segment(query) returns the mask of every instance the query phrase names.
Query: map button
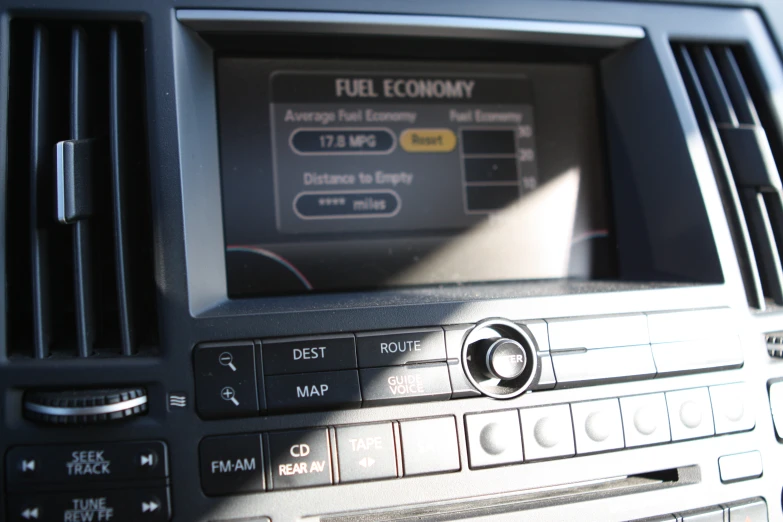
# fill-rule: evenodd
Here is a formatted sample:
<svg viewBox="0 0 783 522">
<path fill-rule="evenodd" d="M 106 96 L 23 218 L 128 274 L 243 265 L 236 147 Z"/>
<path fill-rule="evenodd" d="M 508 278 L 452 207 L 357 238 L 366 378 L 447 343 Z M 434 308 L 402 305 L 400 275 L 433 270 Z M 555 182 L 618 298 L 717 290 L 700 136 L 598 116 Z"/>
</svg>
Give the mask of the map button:
<svg viewBox="0 0 783 522">
<path fill-rule="evenodd" d="M 269 410 L 282 412 L 360 407 L 362 397 L 360 391 L 358 370 L 346 370 L 344 371 L 308 373 L 300 374 L 271 376 L 266 378 L 266 394 Z"/>
</svg>

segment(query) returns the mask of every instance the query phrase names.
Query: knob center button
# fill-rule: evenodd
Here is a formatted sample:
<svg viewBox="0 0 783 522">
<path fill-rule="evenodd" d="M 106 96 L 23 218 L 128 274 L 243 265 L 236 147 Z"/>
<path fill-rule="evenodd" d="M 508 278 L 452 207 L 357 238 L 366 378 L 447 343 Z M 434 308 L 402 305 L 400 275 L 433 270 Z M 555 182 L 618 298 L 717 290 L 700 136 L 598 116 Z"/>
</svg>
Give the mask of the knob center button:
<svg viewBox="0 0 783 522">
<path fill-rule="evenodd" d="M 524 349 L 521 344 L 511 339 L 501 338 L 493 342 L 487 350 L 486 355 L 486 366 L 492 376 L 502 380 L 512 380 L 520 376 L 524 371 L 527 365 L 527 357 Z"/>
</svg>

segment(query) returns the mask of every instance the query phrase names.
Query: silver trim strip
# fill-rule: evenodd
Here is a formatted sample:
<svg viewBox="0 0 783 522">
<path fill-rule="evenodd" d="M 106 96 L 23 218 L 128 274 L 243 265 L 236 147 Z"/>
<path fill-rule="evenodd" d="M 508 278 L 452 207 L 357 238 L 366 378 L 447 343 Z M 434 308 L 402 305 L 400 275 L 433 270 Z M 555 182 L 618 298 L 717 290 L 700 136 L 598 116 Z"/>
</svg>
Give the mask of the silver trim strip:
<svg viewBox="0 0 783 522">
<path fill-rule="evenodd" d="M 177 20 L 196 31 L 288 32 L 305 33 L 312 32 L 412 36 L 440 36 L 451 35 L 498 40 L 527 40 L 543 43 L 558 43 L 613 48 L 645 38 L 645 32 L 642 27 L 629 25 L 561 22 L 548 21 L 466 17 L 343 13 L 230 10 L 182 9 L 177 11 Z"/>
<path fill-rule="evenodd" d="M 108 414 L 127 410 L 147 403 L 149 397 L 145 396 L 107 405 L 83 407 L 59 407 L 42 405 L 30 402 L 25 402 L 24 407 L 30 411 L 41 414 L 59 416 L 72 416 L 95 415 Z"/>
<path fill-rule="evenodd" d="M 57 204 L 57 218 L 60 223 L 64 224 L 68 224 L 65 213 L 65 191 L 64 168 L 64 141 L 61 141 L 56 144 L 56 182 Z"/>
</svg>

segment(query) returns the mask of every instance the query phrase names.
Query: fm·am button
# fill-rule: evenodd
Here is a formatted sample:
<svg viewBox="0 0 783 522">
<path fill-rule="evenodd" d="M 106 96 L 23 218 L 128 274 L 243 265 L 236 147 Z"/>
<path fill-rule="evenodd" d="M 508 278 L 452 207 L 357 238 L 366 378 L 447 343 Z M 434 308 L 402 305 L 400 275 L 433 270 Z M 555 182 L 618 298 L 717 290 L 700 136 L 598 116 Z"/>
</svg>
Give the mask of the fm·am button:
<svg viewBox="0 0 783 522">
<path fill-rule="evenodd" d="M 199 446 L 202 489 L 206 495 L 211 496 L 261 491 L 265 490 L 265 483 L 262 462 L 261 435 L 247 435 L 212 437 L 203 439 Z"/>
</svg>

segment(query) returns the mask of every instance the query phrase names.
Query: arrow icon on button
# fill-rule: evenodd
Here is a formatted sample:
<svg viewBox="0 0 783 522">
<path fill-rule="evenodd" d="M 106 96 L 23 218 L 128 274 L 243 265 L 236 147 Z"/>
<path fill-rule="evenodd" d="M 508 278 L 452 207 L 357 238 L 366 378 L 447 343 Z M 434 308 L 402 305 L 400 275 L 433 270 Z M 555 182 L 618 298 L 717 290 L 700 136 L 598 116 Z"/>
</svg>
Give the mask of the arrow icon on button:
<svg viewBox="0 0 783 522">
<path fill-rule="evenodd" d="M 142 502 L 142 512 L 144 513 L 153 512 L 159 509 L 160 505 L 156 502 L 154 501 L 150 501 L 152 502 Z"/>
<path fill-rule="evenodd" d="M 30 509 L 30 508 L 24 510 L 21 514 L 22 517 L 27 520 L 37 520 L 39 517 L 39 509 L 38 507 Z"/>
<path fill-rule="evenodd" d="M 141 455 L 140 462 L 141 466 L 153 466 L 154 462 L 154 456 L 153 454 L 150 454 L 146 455 Z"/>
<path fill-rule="evenodd" d="M 369 468 L 373 466 L 376 461 L 373 458 L 369 457 L 364 457 L 359 461 L 359 465 L 363 467 L 364 468 Z"/>
<path fill-rule="evenodd" d="M 21 468 L 22 472 L 33 471 L 35 471 L 36 467 L 36 461 L 34 460 L 23 460 L 21 466 Z"/>
</svg>

